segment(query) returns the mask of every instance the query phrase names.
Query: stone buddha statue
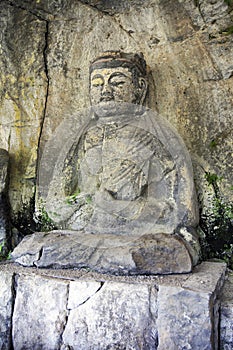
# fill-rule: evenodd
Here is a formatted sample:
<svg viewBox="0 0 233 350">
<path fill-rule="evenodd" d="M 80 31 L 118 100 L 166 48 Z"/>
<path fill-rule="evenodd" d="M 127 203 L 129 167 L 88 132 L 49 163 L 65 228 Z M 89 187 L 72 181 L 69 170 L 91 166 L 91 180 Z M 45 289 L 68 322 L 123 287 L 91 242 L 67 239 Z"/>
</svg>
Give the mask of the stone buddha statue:
<svg viewBox="0 0 233 350">
<path fill-rule="evenodd" d="M 66 144 L 65 156 L 60 157 L 48 190 L 44 198 L 46 212 L 61 229 L 47 233 L 36 233 L 31 237 L 26 237 L 16 249 L 13 255 L 16 261 L 27 265 L 46 266 L 80 267 L 87 266 L 101 272 L 129 274 L 152 273 L 177 273 L 190 272 L 199 259 L 199 246 L 196 231 L 198 223 L 198 213 L 190 158 L 183 142 L 177 133 L 168 123 L 156 113 L 148 109 L 145 105 L 148 88 L 147 66 L 142 54 L 125 53 L 118 51 L 109 51 L 96 58 L 90 65 L 90 95 L 91 107 L 84 123 L 80 123 L 74 134 Z M 67 248 L 70 254 L 67 262 Z"/>
</svg>

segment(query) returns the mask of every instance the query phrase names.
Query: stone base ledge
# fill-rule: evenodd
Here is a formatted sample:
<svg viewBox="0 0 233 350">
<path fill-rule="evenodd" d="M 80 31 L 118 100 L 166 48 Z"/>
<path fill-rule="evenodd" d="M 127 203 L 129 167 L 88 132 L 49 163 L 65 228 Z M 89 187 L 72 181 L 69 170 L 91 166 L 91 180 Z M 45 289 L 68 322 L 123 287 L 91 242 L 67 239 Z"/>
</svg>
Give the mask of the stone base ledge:
<svg viewBox="0 0 233 350">
<path fill-rule="evenodd" d="M 62 269 L 87 267 L 99 273 L 105 273 L 121 275 L 156 274 L 187 273 L 192 272 L 193 264 L 198 262 L 198 256 L 197 252 L 191 244 L 188 245 L 181 237 L 176 234 L 147 234 L 139 236 L 126 236 L 110 234 L 97 234 L 85 233 L 81 231 L 71 231 L 58 230 L 47 232 L 37 232 L 24 238 L 11 254 L 12 258 L 15 262 L 27 267 L 35 266 L 42 268 L 58 268 Z"/>
<path fill-rule="evenodd" d="M 157 276 L 112 276 L 105 274 L 98 274 L 86 269 L 69 270 L 53 269 L 40 269 L 19 266 L 13 263 L 0 264 L 0 349 L 43 349 L 66 350 L 70 349 L 87 350 L 123 349 L 132 350 L 144 349 L 148 350 L 207 349 L 218 350 L 219 297 L 225 280 L 226 267 L 225 263 L 209 262 L 204 262 L 194 268 L 193 273 L 177 275 Z"/>
</svg>

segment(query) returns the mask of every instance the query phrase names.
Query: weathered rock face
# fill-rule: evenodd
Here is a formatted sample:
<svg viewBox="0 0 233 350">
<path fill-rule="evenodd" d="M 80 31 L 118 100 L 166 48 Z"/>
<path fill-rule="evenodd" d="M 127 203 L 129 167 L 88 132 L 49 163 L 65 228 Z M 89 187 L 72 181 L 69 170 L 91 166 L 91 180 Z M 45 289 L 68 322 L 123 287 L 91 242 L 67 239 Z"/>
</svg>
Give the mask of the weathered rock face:
<svg viewBox="0 0 233 350">
<path fill-rule="evenodd" d="M 111 349 L 148 350 L 175 350 L 184 348 L 217 350 L 218 339 L 219 309 L 220 294 L 225 277 L 225 264 L 219 263 L 204 263 L 196 267 L 192 274 L 166 276 L 114 277 L 106 275 L 95 274 L 84 269 L 76 270 L 62 270 L 23 268 L 10 263 L 0 266 L 1 275 L 0 308 L 1 312 L 0 325 L 1 338 L 0 343 L 0 349 L 37 349 L 66 350 L 70 349 L 95 350 Z M 221 338 L 222 348 L 227 349 L 229 339 L 226 333 Z M 226 329 L 225 321 L 222 317 L 220 325 L 222 329 Z M 224 307 L 224 314 L 230 311 L 225 302 Z M 228 296 L 223 293 L 222 300 L 228 300 Z"/>
<path fill-rule="evenodd" d="M 8 200 L 7 196 L 9 179 L 8 177 L 9 163 L 9 155 L 7 151 L 3 149 L 0 149 L 0 244 L 2 249 L 1 250 L 0 255 L 5 252 L 6 254 L 7 248 L 7 242 L 8 244 L 10 239 L 9 234 L 9 220 L 10 216 L 9 213 Z"/>
<path fill-rule="evenodd" d="M 0 5 L 1 19 L 1 53 L 0 64 L 1 68 L 0 107 L 1 122 L 0 127 L 0 146 L 9 152 L 11 159 L 10 188 L 9 195 L 15 221 L 20 211 L 27 215 L 35 189 L 36 167 L 39 139 L 46 102 L 47 84 L 47 80 L 45 70 L 45 62 L 43 52 L 45 48 L 45 44 L 46 22 L 31 14 L 27 11 L 13 6 L 7 1 L 3 1 Z"/>
<path fill-rule="evenodd" d="M 222 0 L 211 1 L 162 1 L 156 0 L 138 1 L 74 1 L 70 0 L 65 3 L 46 0 L 28 2 L 23 0 L 11 1 L 3 0 L 0 5 L 1 17 L 1 59 L 0 64 L 2 69 L 0 113 L 1 117 L 0 134 L 0 147 L 7 149 L 11 155 L 12 163 L 9 195 L 15 224 L 19 214 L 28 212 L 35 194 L 35 184 L 38 155 L 43 152 L 44 145 L 58 127 L 67 117 L 75 115 L 77 111 L 89 107 L 88 88 L 88 63 L 101 52 L 110 49 L 114 49 L 129 52 L 143 52 L 156 85 L 149 96 L 150 108 L 156 109 L 177 128 L 192 155 L 197 186 L 199 191 L 201 204 L 209 205 L 205 192 L 205 170 L 223 177 L 220 187 L 226 198 L 231 196 L 229 189 L 232 170 L 232 133 L 231 119 L 233 86 L 232 81 L 232 36 L 229 31 L 232 26 L 232 7 L 230 3 Z"/>
</svg>

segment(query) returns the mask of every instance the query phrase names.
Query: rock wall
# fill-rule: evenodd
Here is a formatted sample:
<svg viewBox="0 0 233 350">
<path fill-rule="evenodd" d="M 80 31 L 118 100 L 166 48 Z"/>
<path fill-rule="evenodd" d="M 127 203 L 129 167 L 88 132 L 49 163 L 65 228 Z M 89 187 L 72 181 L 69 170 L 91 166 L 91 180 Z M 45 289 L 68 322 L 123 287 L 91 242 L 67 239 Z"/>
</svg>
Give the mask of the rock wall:
<svg viewBox="0 0 233 350">
<path fill-rule="evenodd" d="M 196 349 L 218 350 L 219 340 L 223 349 L 230 349 L 233 343 L 230 334 L 233 325 L 232 320 L 229 316 L 232 312 L 232 307 L 230 293 L 232 294 L 232 278 L 228 282 L 228 289 L 221 294 L 223 284 L 225 280 L 226 264 L 218 263 L 204 263 L 195 268 L 192 274 L 165 276 L 112 277 L 104 274 L 95 274 L 84 269 L 76 270 L 51 270 L 19 267 L 15 264 L 0 264 L 0 280 L 1 284 L 0 295 L 0 349 L 43 349 L 66 350 L 70 349 L 85 350 L 105 350 L 109 349 L 128 350 L 159 350 Z M 218 332 L 219 321 L 221 326 L 222 336 Z"/>
<path fill-rule="evenodd" d="M 4 150 L 0 148 L 0 248 L 1 246 L 0 253 L 0 257 L 6 253 L 7 247 L 7 241 L 9 238 L 9 210 L 7 196 L 8 190 L 8 186 L 9 178 L 8 180 L 9 164 L 9 157 L 8 153 Z M 6 245 L 6 247 L 3 246 Z"/>
<path fill-rule="evenodd" d="M 15 7 L 11 3 L 2 1 L 0 5 L 1 17 L 1 86 L 0 90 L 1 98 L 1 120 L 0 131 L 1 147 L 9 151 L 11 159 L 10 190 L 9 194 L 14 216 L 16 219 L 20 211 L 22 213 L 27 210 L 34 195 L 35 189 L 36 167 L 38 150 L 38 146 L 45 109 L 47 89 L 47 80 L 45 70 L 44 52 L 45 44 L 46 23 L 25 9 Z"/>
<path fill-rule="evenodd" d="M 149 98 L 149 108 L 156 110 L 175 126 L 184 140 L 192 156 L 201 207 L 208 205 L 208 197 L 204 191 L 211 189 L 206 184 L 205 171 L 224 177 L 220 184 L 222 192 L 227 199 L 231 197 L 230 184 L 232 169 L 232 137 L 233 77 L 232 1 L 210 0 L 166 0 L 100 1 L 88 0 L 84 1 L 24 0 L 2 0 L 0 6 L 1 19 L 0 42 L 1 57 L 0 62 L 1 69 L 0 108 L 0 147 L 9 151 L 11 159 L 10 200 L 14 224 L 26 226 L 30 232 L 30 219 L 26 216 L 33 212 L 37 167 L 46 142 L 65 119 L 75 115 L 79 111 L 89 107 L 88 90 L 88 72 L 89 62 L 102 51 L 111 49 L 143 53 L 151 71 L 151 81 L 154 81 Z"/>
</svg>

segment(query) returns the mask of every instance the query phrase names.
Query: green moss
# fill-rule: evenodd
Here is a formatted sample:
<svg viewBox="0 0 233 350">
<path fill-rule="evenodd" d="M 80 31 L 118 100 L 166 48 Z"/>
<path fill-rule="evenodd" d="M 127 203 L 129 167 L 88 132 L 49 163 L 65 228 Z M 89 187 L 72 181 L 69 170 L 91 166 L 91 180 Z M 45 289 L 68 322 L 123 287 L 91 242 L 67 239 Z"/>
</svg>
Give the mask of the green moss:
<svg viewBox="0 0 233 350">
<path fill-rule="evenodd" d="M 92 198 L 89 194 L 86 198 L 86 203 L 89 204 L 92 202 Z"/>
<path fill-rule="evenodd" d="M 0 245 L 0 261 L 4 260 L 3 259 L 3 253 L 4 243 L 3 241 Z"/>
<path fill-rule="evenodd" d="M 221 34 L 224 35 L 229 35 L 233 34 L 233 26 L 231 26 L 221 31 Z"/>
<path fill-rule="evenodd" d="M 83 195 L 81 199 L 81 201 L 79 196 L 81 192 L 79 188 L 75 193 L 67 197 L 66 198 L 66 202 L 68 205 L 72 205 L 77 204 L 79 203 L 80 205 L 89 204 L 92 202 L 92 196 L 87 194 Z M 80 200 L 80 203 L 79 202 Z"/>
<path fill-rule="evenodd" d="M 4 261 L 10 258 L 10 253 L 7 248 L 6 243 L 5 241 L 2 241 L 0 245 L 0 261 Z"/>
<path fill-rule="evenodd" d="M 79 188 L 75 191 L 75 193 L 71 195 L 66 197 L 66 203 L 70 205 L 72 205 L 76 203 L 77 196 L 81 193 L 79 192 L 81 192 Z"/>
<path fill-rule="evenodd" d="M 214 186 L 218 182 L 222 180 L 222 177 L 220 177 L 215 173 L 206 172 L 205 175 L 205 177 L 208 183 L 208 185 L 210 185 Z"/>
<path fill-rule="evenodd" d="M 49 217 L 49 215 L 43 206 L 42 208 L 41 206 L 39 213 L 39 214 L 37 217 L 37 230 L 35 231 L 42 231 L 47 232 L 52 230 L 57 229 L 57 227 L 53 220 Z"/>
<path fill-rule="evenodd" d="M 225 3 L 229 6 L 233 6 L 233 0 L 224 0 Z"/>
<path fill-rule="evenodd" d="M 217 147 L 217 142 L 214 138 L 210 143 L 209 145 L 211 149 L 213 149 Z"/>
</svg>

